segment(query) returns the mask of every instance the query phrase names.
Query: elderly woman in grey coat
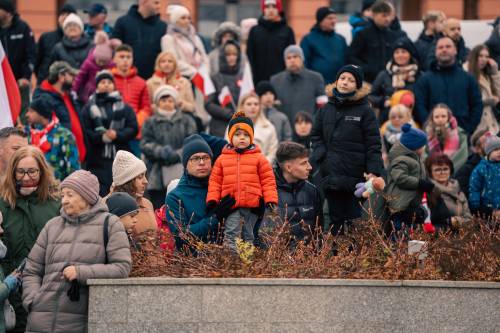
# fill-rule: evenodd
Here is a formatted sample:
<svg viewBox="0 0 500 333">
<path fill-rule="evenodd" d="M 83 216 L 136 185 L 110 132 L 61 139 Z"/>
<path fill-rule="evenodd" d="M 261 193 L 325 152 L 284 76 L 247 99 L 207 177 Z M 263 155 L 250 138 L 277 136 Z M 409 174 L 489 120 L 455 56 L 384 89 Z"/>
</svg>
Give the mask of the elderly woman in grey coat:
<svg viewBox="0 0 500 333">
<path fill-rule="evenodd" d="M 42 230 L 29 256 L 23 276 L 23 305 L 29 313 L 26 332 L 87 332 L 88 302 L 88 291 L 87 280 L 95 278 L 127 278 L 131 268 L 131 257 L 127 235 L 122 224 L 116 216 L 110 214 L 106 205 L 99 196 L 99 183 L 96 176 L 87 171 L 80 170 L 71 174 L 61 183 L 62 201 L 61 215 L 50 220 Z"/>
</svg>

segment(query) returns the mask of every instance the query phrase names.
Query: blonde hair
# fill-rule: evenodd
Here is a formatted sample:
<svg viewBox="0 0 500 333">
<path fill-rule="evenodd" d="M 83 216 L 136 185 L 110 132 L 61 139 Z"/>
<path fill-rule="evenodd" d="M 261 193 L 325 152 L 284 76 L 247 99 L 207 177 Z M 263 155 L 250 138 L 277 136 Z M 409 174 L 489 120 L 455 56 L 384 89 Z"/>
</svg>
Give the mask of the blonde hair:
<svg viewBox="0 0 500 333">
<path fill-rule="evenodd" d="M 422 18 L 423 24 L 424 22 L 424 27 L 427 28 L 428 23 L 431 22 L 435 22 L 441 18 L 446 18 L 445 13 L 439 10 L 431 10 L 427 12 L 426 12 L 424 16 Z"/>
<path fill-rule="evenodd" d="M 401 114 L 406 118 L 407 122 L 410 122 L 412 117 L 411 116 L 411 112 L 409 108 L 402 104 L 399 104 L 395 105 L 390 108 L 388 116 L 390 120 L 391 113 L 392 114 Z"/>
<path fill-rule="evenodd" d="M 155 61 L 155 70 L 157 71 L 161 71 L 159 64 L 160 60 L 164 57 L 170 57 L 171 61 L 172 59 L 174 63 L 175 64 L 174 69 L 171 75 L 172 76 L 176 74 L 178 70 L 178 64 L 177 60 L 175 56 L 172 52 L 168 51 L 162 51 L 157 57 Z"/>
<path fill-rule="evenodd" d="M 259 105 L 259 114 L 257 117 L 257 121 L 268 121 L 267 117 L 265 115 L 263 111 L 262 113 L 262 108 L 260 105 L 260 99 L 256 93 L 252 92 L 246 94 L 241 97 L 238 103 L 237 110 L 237 112 L 241 112 L 245 113 L 244 110 L 243 106 L 246 101 L 251 98 L 255 98 L 258 101 Z"/>
<path fill-rule="evenodd" d="M 38 187 L 36 191 L 40 202 L 44 202 L 57 199 L 57 197 L 53 190 L 56 184 L 52 169 L 48 164 L 42 152 L 38 148 L 31 146 L 26 146 L 16 151 L 13 155 L 7 166 L 5 177 L 4 177 L 0 191 L 0 197 L 9 204 L 10 208 L 14 209 L 16 205 L 16 201 L 18 196 L 16 188 L 16 180 L 15 171 L 20 161 L 27 157 L 33 157 L 37 163 L 40 170 Z"/>
</svg>

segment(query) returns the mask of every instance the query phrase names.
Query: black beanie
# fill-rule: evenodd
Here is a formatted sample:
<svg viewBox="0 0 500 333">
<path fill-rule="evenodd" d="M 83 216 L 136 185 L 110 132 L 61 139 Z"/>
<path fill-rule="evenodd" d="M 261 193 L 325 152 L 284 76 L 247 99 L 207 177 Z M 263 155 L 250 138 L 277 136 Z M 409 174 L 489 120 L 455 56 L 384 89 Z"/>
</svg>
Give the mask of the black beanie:
<svg viewBox="0 0 500 333">
<path fill-rule="evenodd" d="M 182 162 L 185 169 L 188 162 L 192 155 L 199 153 L 207 153 L 210 157 L 214 157 L 211 149 L 207 142 L 198 134 L 194 134 L 184 139 L 183 143 L 182 158 Z"/>
<path fill-rule="evenodd" d="M 114 84 L 114 77 L 112 73 L 108 70 L 102 70 L 96 74 L 95 81 L 96 79 L 96 86 L 98 85 L 101 80 L 108 79 L 112 81 Z"/>
<path fill-rule="evenodd" d="M 277 98 L 276 92 L 272 84 L 268 81 L 262 81 L 258 83 L 255 89 L 256 94 L 260 97 L 268 92 L 270 92 Z"/>
<path fill-rule="evenodd" d="M 1 9 L 11 14 L 15 14 L 16 10 L 15 11 L 15 7 L 12 1 L 10 0 L 0 0 L 0 9 Z"/>
<path fill-rule="evenodd" d="M 74 6 L 66 3 L 60 9 L 58 13 L 58 15 L 74 13 L 75 14 L 77 14 L 77 12 Z"/>
<path fill-rule="evenodd" d="M 363 0 L 362 3 L 362 8 L 361 12 L 366 11 L 364 10 L 368 9 L 373 6 L 373 4 L 377 1 L 375 0 Z"/>
<path fill-rule="evenodd" d="M 336 81 L 338 80 L 340 76 L 343 72 L 347 72 L 351 73 L 354 77 L 356 81 L 356 86 L 359 90 L 362 86 L 364 78 L 364 76 L 362 68 L 356 65 L 349 64 L 342 67 L 337 73 L 336 77 Z"/>
<path fill-rule="evenodd" d="M 336 14 L 336 11 L 330 7 L 321 7 L 317 9 L 316 14 L 316 20 L 317 24 L 318 24 L 329 15 L 332 14 Z"/>
<path fill-rule="evenodd" d="M 127 193 L 123 192 L 115 192 L 110 195 L 106 200 L 106 204 L 108 207 L 110 213 L 119 217 L 122 217 L 133 212 L 138 211 L 139 207 L 136 200 L 132 196 Z"/>
<path fill-rule="evenodd" d="M 33 99 L 30 105 L 30 109 L 32 109 L 38 113 L 41 116 L 45 118 L 50 120 L 52 119 L 53 109 L 52 104 L 50 98 L 46 95 L 39 95 L 37 98 Z"/>
<path fill-rule="evenodd" d="M 403 49 L 409 52 L 412 58 L 416 58 L 417 56 L 417 51 L 412 41 L 407 37 L 403 37 L 399 38 L 394 42 L 392 50 L 394 54 L 395 50 L 399 48 Z"/>
</svg>

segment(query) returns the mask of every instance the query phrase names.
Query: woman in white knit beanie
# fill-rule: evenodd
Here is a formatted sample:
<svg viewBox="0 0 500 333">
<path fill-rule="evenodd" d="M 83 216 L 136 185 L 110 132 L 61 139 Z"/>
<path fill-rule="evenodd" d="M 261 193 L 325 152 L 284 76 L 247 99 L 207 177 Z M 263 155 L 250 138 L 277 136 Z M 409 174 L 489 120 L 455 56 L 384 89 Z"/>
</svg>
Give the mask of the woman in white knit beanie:
<svg viewBox="0 0 500 333">
<path fill-rule="evenodd" d="M 137 216 L 138 221 L 135 225 L 133 230 L 135 234 L 139 234 L 145 231 L 158 229 L 152 203 L 144 197 L 148 182 L 146 175 L 147 169 L 145 163 L 130 152 L 119 150 L 116 155 L 112 169 L 113 179 L 113 183 L 110 194 L 116 192 L 124 192 L 129 194 L 136 199 L 139 206 L 139 212 Z"/>
</svg>

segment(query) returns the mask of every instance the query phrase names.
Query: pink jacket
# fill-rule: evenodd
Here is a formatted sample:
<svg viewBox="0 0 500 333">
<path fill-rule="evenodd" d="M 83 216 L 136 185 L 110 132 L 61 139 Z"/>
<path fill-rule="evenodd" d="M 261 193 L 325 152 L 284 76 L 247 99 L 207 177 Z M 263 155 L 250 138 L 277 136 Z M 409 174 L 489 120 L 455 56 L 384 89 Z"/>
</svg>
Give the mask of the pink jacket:
<svg viewBox="0 0 500 333">
<path fill-rule="evenodd" d="M 95 77 L 98 72 L 105 69 L 110 69 L 114 67 L 114 62 L 110 61 L 106 66 L 102 67 L 98 66 L 95 61 L 94 56 L 94 49 L 92 49 L 82 65 L 76 78 L 73 84 L 73 89 L 77 94 L 80 100 L 83 104 L 87 103 L 88 99 L 96 90 Z"/>
</svg>

